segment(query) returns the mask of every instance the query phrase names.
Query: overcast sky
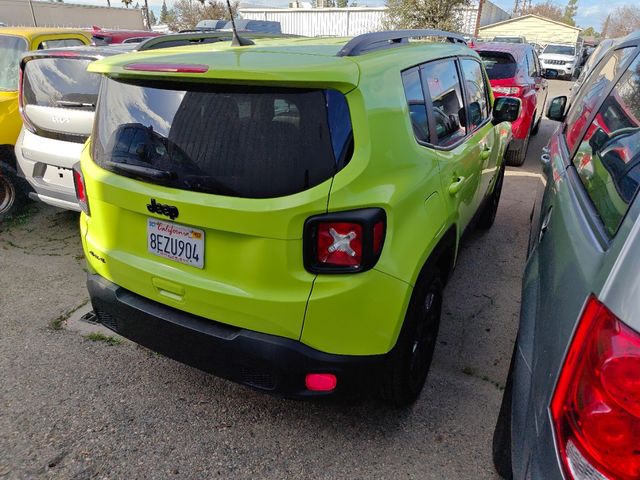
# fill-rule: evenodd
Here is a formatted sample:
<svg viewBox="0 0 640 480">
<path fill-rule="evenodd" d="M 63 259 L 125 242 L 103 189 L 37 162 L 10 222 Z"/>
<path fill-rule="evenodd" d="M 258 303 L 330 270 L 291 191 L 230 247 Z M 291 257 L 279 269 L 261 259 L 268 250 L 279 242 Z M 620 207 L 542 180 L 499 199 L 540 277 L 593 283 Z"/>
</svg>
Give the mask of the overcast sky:
<svg viewBox="0 0 640 480">
<path fill-rule="evenodd" d="M 585 28 L 591 26 L 599 30 L 606 15 L 610 12 L 617 6 L 625 4 L 633 4 L 638 0 L 578 0 L 578 11 L 576 18 L 578 26 Z M 247 0 L 242 3 L 250 3 L 254 5 L 261 5 L 267 7 L 277 7 L 288 6 L 289 0 Z M 490 0 L 495 4 L 507 11 L 513 10 L 514 0 Z M 68 3 L 79 3 L 99 5 L 106 5 L 106 0 L 64 0 Z M 358 5 L 363 6 L 379 6 L 384 5 L 384 0 L 357 0 Z M 162 4 L 162 0 L 148 0 L 150 6 L 155 12 Z M 562 7 L 566 4 L 566 0 L 556 0 L 555 3 Z M 118 0 L 111 0 L 112 6 L 117 6 L 121 2 Z M 167 5 L 170 7 L 174 0 L 167 0 Z M 533 0 L 533 4 L 540 3 L 543 0 Z M 134 0 L 134 5 L 136 1 L 142 4 L 143 0 Z"/>
</svg>

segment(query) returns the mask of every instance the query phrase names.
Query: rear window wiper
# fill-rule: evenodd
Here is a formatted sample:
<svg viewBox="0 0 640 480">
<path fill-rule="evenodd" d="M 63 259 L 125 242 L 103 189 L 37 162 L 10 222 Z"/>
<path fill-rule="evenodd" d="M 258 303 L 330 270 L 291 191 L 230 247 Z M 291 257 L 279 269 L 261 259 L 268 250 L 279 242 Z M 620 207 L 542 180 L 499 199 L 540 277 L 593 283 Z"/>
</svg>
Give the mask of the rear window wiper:
<svg viewBox="0 0 640 480">
<path fill-rule="evenodd" d="M 121 172 L 158 180 L 168 180 L 177 178 L 176 172 L 131 164 L 107 161 L 105 165 L 113 169 L 121 171 Z"/>
<path fill-rule="evenodd" d="M 74 101 L 59 100 L 55 102 L 57 105 L 62 107 L 79 108 L 95 108 L 95 103 L 80 102 Z"/>
<path fill-rule="evenodd" d="M 239 192 L 227 186 L 223 183 L 212 176 L 188 174 L 189 175 L 181 175 L 180 180 L 188 187 L 192 189 L 209 191 L 209 193 L 212 193 L 224 195 L 239 195 Z"/>
</svg>

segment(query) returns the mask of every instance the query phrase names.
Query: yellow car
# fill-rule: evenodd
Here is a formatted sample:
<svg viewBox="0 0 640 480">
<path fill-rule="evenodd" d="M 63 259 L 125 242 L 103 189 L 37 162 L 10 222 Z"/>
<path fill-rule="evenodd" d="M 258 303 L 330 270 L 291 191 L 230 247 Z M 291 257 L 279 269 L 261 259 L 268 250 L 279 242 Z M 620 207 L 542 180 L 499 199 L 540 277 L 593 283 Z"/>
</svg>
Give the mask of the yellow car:
<svg viewBox="0 0 640 480">
<path fill-rule="evenodd" d="M 22 121 L 19 112 L 18 86 L 19 82 L 19 62 L 23 52 L 57 47 L 85 45 L 90 43 L 90 33 L 80 30 L 28 27 L 26 28 L 0 28 L 0 221 L 26 199 L 26 183 L 17 177 L 16 170 L 16 158 L 14 152 L 14 147 L 22 125 Z"/>
</svg>

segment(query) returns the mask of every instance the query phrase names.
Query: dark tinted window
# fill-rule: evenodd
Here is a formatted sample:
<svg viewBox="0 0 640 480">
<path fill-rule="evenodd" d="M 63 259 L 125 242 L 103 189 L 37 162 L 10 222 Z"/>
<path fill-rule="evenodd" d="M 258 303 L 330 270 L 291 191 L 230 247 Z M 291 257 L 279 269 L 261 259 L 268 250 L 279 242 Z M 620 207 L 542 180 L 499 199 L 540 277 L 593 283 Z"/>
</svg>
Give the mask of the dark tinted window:
<svg viewBox="0 0 640 480">
<path fill-rule="evenodd" d="M 535 61 L 533 55 L 533 50 L 529 50 L 526 55 L 526 59 L 528 68 L 528 73 L 530 77 L 535 77 L 536 75 L 536 66 Z"/>
<path fill-rule="evenodd" d="M 474 60 L 468 59 L 462 59 L 461 64 L 464 80 L 465 90 L 468 104 L 465 111 L 468 118 L 468 125 L 471 130 L 475 129 L 489 117 L 488 110 L 489 101 L 488 100 L 485 79 L 480 63 Z"/>
<path fill-rule="evenodd" d="M 100 76 L 85 71 L 91 60 L 77 59 L 70 57 L 53 57 L 51 58 L 36 58 L 27 62 L 25 66 L 23 92 L 25 104 L 54 107 L 94 110 L 97 99 L 100 83 Z"/>
<path fill-rule="evenodd" d="M 594 69 L 576 95 L 572 100 L 572 104 L 567 115 L 566 121 L 567 127 L 565 135 L 566 140 L 569 151 L 572 151 L 576 144 L 579 140 L 591 114 L 597 106 L 602 94 L 607 90 L 626 62 L 630 54 L 634 52 L 635 47 L 616 50 L 609 56 L 602 59 Z"/>
<path fill-rule="evenodd" d="M 442 146 L 450 146 L 456 143 L 465 136 L 465 126 L 461 124 L 459 115 L 463 105 L 463 98 L 460 81 L 454 59 L 429 63 L 424 65 L 422 75 L 425 78 L 432 104 L 438 144 Z"/>
<path fill-rule="evenodd" d="M 22 38 L 14 36 L 0 35 L 0 91 L 17 91 L 19 78 L 19 63 L 21 54 L 27 50 L 27 42 Z"/>
<path fill-rule="evenodd" d="M 409 112 L 412 125 L 415 136 L 418 140 L 425 142 L 429 142 L 429 134 L 427 110 L 418 66 L 407 71 L 403 72 L 402 78 L 405 94 L 409 108 Z"/>
<path fill-rule="evenodd" d="M 478 52 L 482 59 L 489 78 L 493 80 L 498 79 L 502 79 L 515 77 L 517 66 L 515 59 L 510 54 L 501 52 L 481 51 Z"/>
<path fill-rule="evenodd" d="M 282 89 L 250 87 L 229 87 L 192 84 L 184 91 L 185 84 L 134 85 L 104 79 L 93 133 L 93 158 L 99 165 L 123 175 L 176 188 L 217 194 L 250 198 L 266 198 L 288 195 L 308 189 L 330 178 L 349 161 L 353 148 L 351 125 L 346 99 L 340 92 L 326 90 Z"/>
<path fill-rule="evenodd" d="M 573 161 L 581 179 L 609 234 L 614 234 L 627 210 L 629 204 L 637 192 L 640 181 L 640 57 L 632 64 L 603 103 L 589 127 L 580 144 Z"/>
</svg>

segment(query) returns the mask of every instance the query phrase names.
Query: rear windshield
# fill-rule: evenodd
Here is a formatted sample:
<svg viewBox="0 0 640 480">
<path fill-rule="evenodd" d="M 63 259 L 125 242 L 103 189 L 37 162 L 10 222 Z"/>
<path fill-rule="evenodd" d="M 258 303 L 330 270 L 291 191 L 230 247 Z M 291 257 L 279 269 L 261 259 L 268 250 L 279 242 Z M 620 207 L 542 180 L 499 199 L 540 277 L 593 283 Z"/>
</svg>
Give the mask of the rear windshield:
<svg viewBox="0 0 640 480">
<path fill-rule="evenodd" d="M 0 35 L 0 91 L 17 91 L 19 78 L 19 61 L 22 53 L 27 50 L 27 42 L 22 38 L 14 36 Z"/>
<path fill-rule="evenodd" d="M 104 78 L 93 133 L 93 159 L 102 167 L 123 175 L 171 187 L 208 193 L 249 198 L 265 198 L 283 196 L 306 190 L 330 178 L 349 161 L 353 148 L 350 116 L 345 97 L 335 90 L 284 89 L 191 84 L 186 91 L 184 83 L 172 84 L 132 84 Z"/>
<path fill-rule="evenodd" d="M 100 85 L 100 76 L 86 71 L 87 66 L 93 60 L 77 59 L 70 57 L 55 57 L 53 58 L 36 58 L 27 62 L 24 69 L 23 92 L 25 104 L 51 107 L 70 108 L 94 111 Z"/>
<path fill-rule="evenodd" d="M 510 54 L 501 52 L 483 51 L 485 52 L 480 51 L 479 54 L 485 66 L 488 75 L 491 80 L 511 78 L 515 77 L 517 66 L 515 59 Z"/>
<path fill-rule="evenodd" d="M 543 54 L 556 54 L 574 56 L 575 54 L 575 49 L 573 46 L 557 45 L 549 45 L 544 49 Z"/>
<path fill-rule="evenodd" d="M 523 43 L 523 39 L 520 37 L 496 37 L 492 40 L 495 42 L 508 43 Z"/>
</svg>

